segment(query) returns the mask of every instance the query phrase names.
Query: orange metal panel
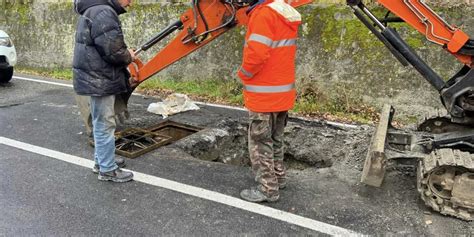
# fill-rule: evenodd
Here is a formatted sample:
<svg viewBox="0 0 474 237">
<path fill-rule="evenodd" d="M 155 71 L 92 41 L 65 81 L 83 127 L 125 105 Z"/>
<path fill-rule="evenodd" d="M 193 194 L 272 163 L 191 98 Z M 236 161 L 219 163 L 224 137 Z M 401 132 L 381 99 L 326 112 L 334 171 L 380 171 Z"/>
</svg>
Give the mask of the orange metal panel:
<svg viewBox="0 0 474 237">
<path fill-rule="evenodd" d="M 427 36 L 429 40 L 433 40 L 433 41 L 443 45 L 447 44 L 452 37 L 454 32 L 450 31 L 445 25 L 440 18 L 435 15 L 427 9 L 421 4 L 419 0 L 379 0 L 379 2 L 392 12 L 394 13 L 421 33 Z M 414 8 L 411 10 L 408 4 L 412 4 Z M 438 36 L 447 40 L 440 39 L 433 36 Z M 421 19 L 426 19 L 425 24 Z M 419 17 L 418 15 L 414 12 L 419 12 Z"/>
<path fill-rule="evenodd" d="M 467 34 L 460 30 L 456 30 L 452 37 L 450 42 L 448 43 L 447 48 L 450 52 L 458 52 L 465 44 L 469 39 L 469 37 Z"/>
<path fill-rule="evenodd" d="M 378 0 L 383 6 L 404 20 L 405 22 L 413 27 L 428 38 L 427 39 L 435 43 L 445 46 L 447 50 L 463 63 L 470 65 L 472 62 L 472 57 L 458 54 L 456 54 L 469 39 L 469 36 L 460 30 L 453 26 L 449 25 L 420 0 Z"/>
<path fill-rule="evenodd" d="M 137 81 L 141 82 L 145 80 L 163 69 L 173 63 L 197 49 L 203 46 L 227 30 L 225 28 L 212 33 L 204 41 L 199 44 L 192 42 L 185 44 L 182 41 L 188 33 L 188 29 L 194 28 L 194 18 L 192 9 L 188 9 L 181 17 L 181 21 L 183 22 L 183 28 L 172 41 L 148 62 L 143 67 L 139 69 Z M 200 6 L 208 24 L 208 28 L 211 29 L 216 27 L 222 24 L 222 18 L 227 11 L 227 8 L 218 0 L 200 0 Z M 198 34 L 205 31 L 204 21 L 198 20 L 197 29 L 194 31 Z"/>
</svg>

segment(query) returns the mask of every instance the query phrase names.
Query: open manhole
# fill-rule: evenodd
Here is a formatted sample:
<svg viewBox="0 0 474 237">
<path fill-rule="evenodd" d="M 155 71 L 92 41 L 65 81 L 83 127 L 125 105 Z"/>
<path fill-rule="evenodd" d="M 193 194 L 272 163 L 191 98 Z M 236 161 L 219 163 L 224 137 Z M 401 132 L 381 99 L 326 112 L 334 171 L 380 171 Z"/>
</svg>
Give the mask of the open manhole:
<svg viewBox="0 0 474 237">
<path fill-rule="evenodd" d="M 172 141 L 172 137 L 161 134 L 155 133 L 141 129 L 135 128 L 129 128 L 115 134 L 116 155 L 117 154 L 130 158 L 135 158 L 143 154 L 153 150 L 159 147 L 169 143 Z"/>
<path fill-rule="evenodd" d="M 202 130 L 202 128 L 197 127 L 180 123 L 168 120 L 165 121 L 160 123 L 147 129 L 148 131 L 162 135 L 172 137 L 171 142 L 173 142 L 181 139 Z"/>
<path fill-rule="evenodd" d="M 133 128 L 129 128 L 115 134 L 116 154 L 130 158 L 135 158 L 160 147 L 181 139 L 199 131 L 203 129 L 201 128 L 172 121 L 167 120 L 147 129 Z M 90 143 L 93 147 L 94 143 L 91 139 Z"/>
</svg>

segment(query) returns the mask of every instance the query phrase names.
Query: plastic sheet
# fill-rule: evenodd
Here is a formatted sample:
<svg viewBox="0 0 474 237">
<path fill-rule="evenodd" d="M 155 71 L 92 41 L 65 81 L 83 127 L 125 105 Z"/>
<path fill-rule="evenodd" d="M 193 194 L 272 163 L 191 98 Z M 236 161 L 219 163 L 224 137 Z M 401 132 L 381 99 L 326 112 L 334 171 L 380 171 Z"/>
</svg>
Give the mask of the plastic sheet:
<svg viewBox="0 0 474 237">
<path fill-rule="evenodd" d="M 189 99 L 187 95 L 176 93 L 169 95 L 163 102 L 152 103 L 148 106 L 147 111 L 153 113 L 161 115 L 166 118 L 170 115 L 186 111 L 193 110 L 198 110 L 199 108 L 193 101 Z"/>
</svg>

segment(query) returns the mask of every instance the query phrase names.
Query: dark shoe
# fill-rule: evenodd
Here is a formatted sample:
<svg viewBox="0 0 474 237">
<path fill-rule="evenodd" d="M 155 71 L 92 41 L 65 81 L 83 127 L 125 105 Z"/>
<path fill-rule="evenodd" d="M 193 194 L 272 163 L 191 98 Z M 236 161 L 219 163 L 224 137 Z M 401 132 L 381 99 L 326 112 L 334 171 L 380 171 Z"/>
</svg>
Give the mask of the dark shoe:
<svg viewBox="0 0 474 237">
<path fill-rule="evenodd" d="M 241 191 L 240 196 L 243 199 L 250 202 L 276 202 L 279 198 L 279 194 L 274 195 L 269 197 L 267 196 L 261 191 L 256 187 L 252 187 L 249 189 L 245 189 Z"/>
<path fill-rule="evenodd" d="M 131 172 L 124 171 L 119 168 L 115 169 L 115 170 L 107 172 L 99 172 L 98 179 L 102 181 L 108 181 L 117 182 L 121 183 L 126 182 L 133 180 L 133 173 Z"/>
<path fill-rule="evenodd" d="M 125 160 L 123 158 L 119 157 L 117 157 L 116 159 L 115 157 L 115 162 L 119 168 L 123 168 L 127 165 L 125 165 Z M 99 165 L 97 164 L 96 163 L 92 169 L 92 172 L 96 174 L 98 174 L 100 169 Z"/>
</svg>

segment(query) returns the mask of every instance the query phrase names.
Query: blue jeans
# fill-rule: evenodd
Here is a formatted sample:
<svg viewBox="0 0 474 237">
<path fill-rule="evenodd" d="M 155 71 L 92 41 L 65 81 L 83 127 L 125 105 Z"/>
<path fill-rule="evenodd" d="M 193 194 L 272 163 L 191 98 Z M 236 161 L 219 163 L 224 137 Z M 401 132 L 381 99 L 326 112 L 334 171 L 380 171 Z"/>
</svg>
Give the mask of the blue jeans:
<svg viewBox="0 0 474 237">
<path fill-rule="evenodd" d="M 118 167 L 115 162 L 115 137 L 114 135 L 116 127 L 115 119 L 114 117 L 115 113 L 114 111 L 115 95 L 111 95 L 109 96 L 99 96 L 101 97 L 91 96 L 91 111 L 95 149 L 94 159 L 96 164 L 98 164 L 100 168 L 100 172 L 108 172 L 117 169 Z"/>
</svg>

